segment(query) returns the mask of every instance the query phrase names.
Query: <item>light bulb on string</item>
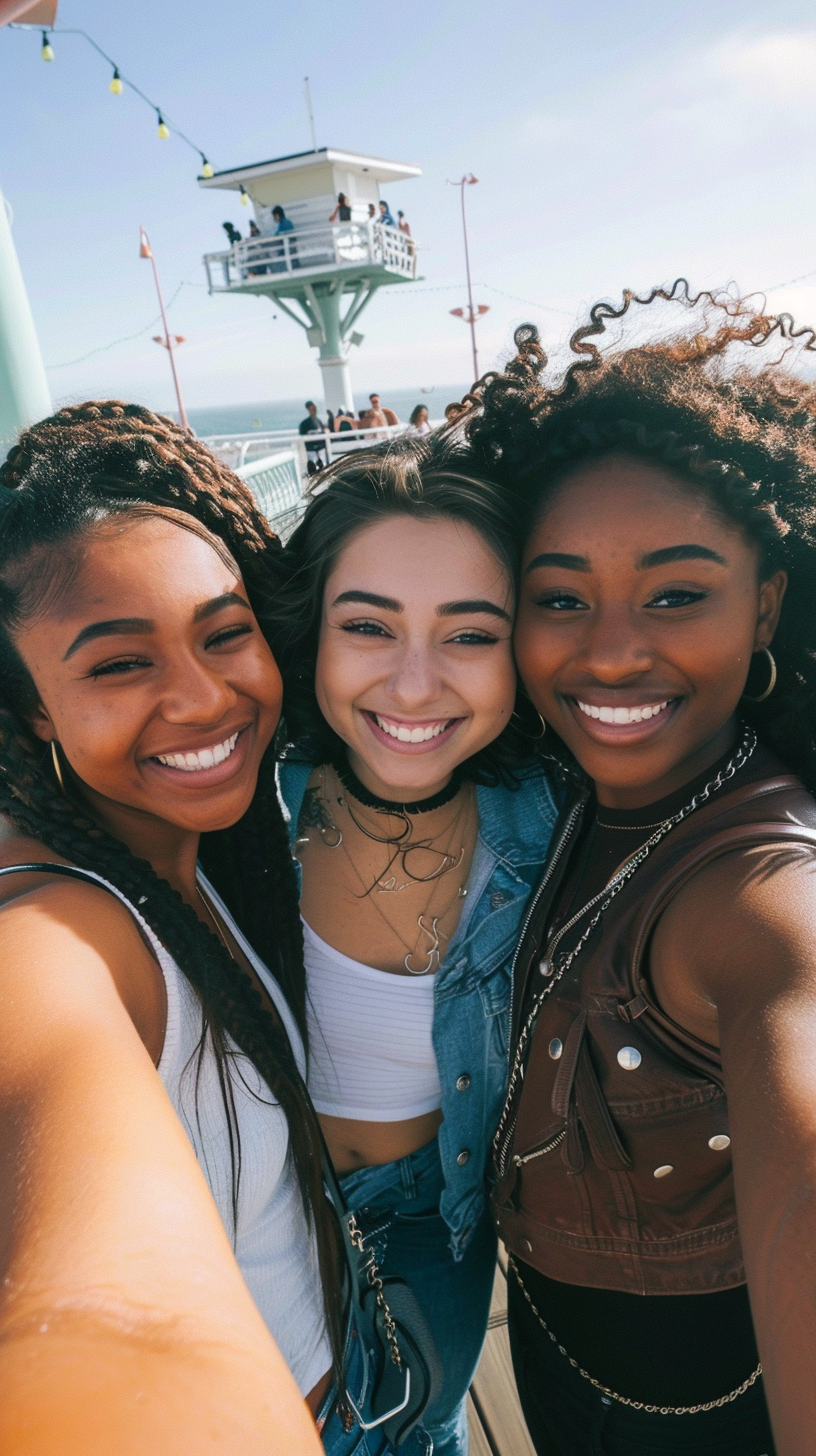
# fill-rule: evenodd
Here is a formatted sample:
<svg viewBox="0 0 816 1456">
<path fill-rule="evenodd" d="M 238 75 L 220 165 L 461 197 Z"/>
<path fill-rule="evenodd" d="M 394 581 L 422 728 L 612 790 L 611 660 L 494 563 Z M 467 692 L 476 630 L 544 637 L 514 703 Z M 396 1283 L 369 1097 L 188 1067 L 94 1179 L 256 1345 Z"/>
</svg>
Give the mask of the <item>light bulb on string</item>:
<svg viewBox="0 0 816 1456">
<path fill-rule="evenodd" d="M 248 194 L 241 184 L 240 191 L 240 199 L 241 205 L 246 206 L 248 205 L 250 200 Z"/>
<path fill-rule="evenodd" d="M 208 179 L 214 177 L 214 169 L 206 157 L 205 158 L 202 153 L 202 176 Z"/>
<path fill-rule="evenodd" d="M 109 84 L 109 89 L 112 94 L 117 95 L 122 95 L 123 87 L 118 67 L 114 68 L 113 76 Z"/>
<path fill-rule="evenodd" d="M 54 52 L 50 44 L 49 39 L 48 32 L 43 29 L 42 36 L 41 57 L 43 61 L 50 62 L 54 60 Z"/>
<path fill-rule="evenodd" d="M 166 139 L 170 137 L 170 132 L 160 112 L 157 112 L 158 128 L 158 135 L 159 139 Z"/>
</svg>

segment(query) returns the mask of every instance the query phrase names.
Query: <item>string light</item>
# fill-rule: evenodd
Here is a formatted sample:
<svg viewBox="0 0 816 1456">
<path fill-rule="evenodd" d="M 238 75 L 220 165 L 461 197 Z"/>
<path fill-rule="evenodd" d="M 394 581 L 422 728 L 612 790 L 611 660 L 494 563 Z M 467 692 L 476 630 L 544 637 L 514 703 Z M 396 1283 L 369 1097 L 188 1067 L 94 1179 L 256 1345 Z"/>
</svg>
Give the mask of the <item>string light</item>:
<svg viewBox="0 0 816 1456">
<path fill-rule="evenodd" d="M 250 200 L 249 196 L 243 186 L 242 184 L 240 187 L 240 201 L 242 206 L 247 206 Z"/>
<path fill-rule="evenodd" d="M 86 31 L 77 27 L 56 27 L 56 33 L 81 36 L 113 70 L 112 78 L 109 83 L 109 90 L 114 95 L 122 95 L 125 85 L 154 111 L 159 138 L 163 140 L 170 138 L 171 132 L 159 107 L 132 81 L 121 73 L 113 60 Z M 199 147 L 173 123 L 173 135 L 195 151 L 201 159 L 202 166 L 201 177 L 211 179 L 215 174 L 211 164 Z M 42 29 L 41 57 L 44 62 L 51 62 L 56 58 L 50 42 L 50 36 L 55 33 L 54 27 Z M 33 27 L 24 23 L 9 22 L 8 29 L 29 32 Z M 241 200 L 244 205 L 248 205 L 249 197 L 243 193 Z"/>
</svg>

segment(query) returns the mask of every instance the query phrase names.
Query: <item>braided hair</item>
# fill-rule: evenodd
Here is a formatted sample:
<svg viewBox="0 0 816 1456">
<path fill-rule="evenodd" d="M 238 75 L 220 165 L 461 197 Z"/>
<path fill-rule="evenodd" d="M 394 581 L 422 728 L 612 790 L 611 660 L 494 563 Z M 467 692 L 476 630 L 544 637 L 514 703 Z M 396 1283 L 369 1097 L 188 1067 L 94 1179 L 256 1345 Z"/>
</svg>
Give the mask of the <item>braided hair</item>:
<svg viewBox="0 0 816 1456">
<path fill-rule="evenodd" d="M 466 398 L 467 411 L 458 428 L 464 451 L 463 466 L 502 485 L 514 503 L 520 550 L 549 496 L 573 465 L 612 453 L 626 453 L 663 466 L 682 478 L 757 546 L 763 580 L 782 567 L 790 578 L 772 648 L 779 672 L 774 694 L 760 704 L 741 703 L 741 711 L 767 743 L 816 794 L 816 386 L 781 365 L 786 356 L 816 353 L 816 332 L 796 327 L 789 315 L 768 316 L 754 302 L 726 293 L 693 295 L 682 278 L 669 288 L 657 288 L 642 297 L 625 291 L 620 306 L 599 302 L 569 342 L 574 358 L 561 379 L 553 379 L 535 326 L 527 323 L 515 331 L 516 354 L 502 373 L 486 374 Z M 626 330 L 643 310 L 656 305 L 652 340 L 627 345 Z M 591 340 L 603 335 L 612 322 L 619 336 L 604 350 Z M 755 351 L 776 346 L 778 357 L 767 361 Z M 565 749 L 558 750 L 563 766 L 574 770 Z"/>
<path fill-rule="evenodd" d="M 268 608 L 278 579 L 280 544 L 243 482 L 202 445 L 172 421 L 138 406 L 107 400 L 66 408 L 24 432 L 0 469 L 0 811 L 22 833 L 41 842 L 68 861 L 101 874 L 140 911 L 195 990 L 202 1006 L 202 1033 L 198 1049 L 199 1068 L 207 1043 L 215 1052 L 228 1127 L 232 1168 L 233 1223 L 237 1223 L 241 1152 L 229 1066 L 229 1037 L 251 1060 L 287 1117 L 290 1149 L 308 1223 L 315 1229 L 328 1326 L 336 1371 L 343 1351 L 337 1229 L 322 1187 L 319 1128 L 286 1035 L 275 1014 L 265 1008 L 251 980 L 170 884 L 59 790 L 46 750 L 27 722 L 38 701 L 35 686 L 11 636 L 49 592 L 67 583 L 84 536 L 105 518 L 154 510 L 208 532 L 237 563 L 261 629 L 272 645 Z M 237 825 L 201 837 L 200 860 L 248 939 L 276 975 L 303 1031 L 305 1024 L 305 981 L 294 869 L 276 789 L 274 753 L 270 747 L 263 758 L 253 802 Z"/>
</svg>

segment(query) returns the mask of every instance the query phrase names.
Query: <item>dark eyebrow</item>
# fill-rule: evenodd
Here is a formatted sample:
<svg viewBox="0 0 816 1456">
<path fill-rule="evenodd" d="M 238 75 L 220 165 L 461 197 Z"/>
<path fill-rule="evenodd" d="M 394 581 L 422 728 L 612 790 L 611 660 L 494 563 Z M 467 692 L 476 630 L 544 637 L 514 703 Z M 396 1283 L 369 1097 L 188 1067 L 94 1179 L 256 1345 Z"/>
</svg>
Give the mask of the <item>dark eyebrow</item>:
<svg viewBox="0 0 816 1456">
<path fill-rule="evenodd" d="M 526 568 L 527 572 L 543 566 L 552 566 L 564 569 L 588 573 L 591 569 L 588 558 L 577 555 L 554 552 L 546 552 L 540 554 L 533 559 Z"/>
<path fill-rule="evenodd" d="M 484 599 L 456 601 L 444 604 L 436 609 L 438 616 L 468 615 L 476 613 L 487 613 L 501 618 L 507 622 L 511 621 L 510 615 L 502 608 L 490 600 Z"/>
<path fill-rule="evenodd" d="M 229 591 L 197 607 L 194 613 L 194 621 L 199 622 L 215 614 L 227 606 L 234 605 L 250 610 L 249 604 L 241 594 L 235 591 Z"/>
<path fill-rule="evenodd" d="M 395 599 L 368 592 L 357 590 L 350 590 L 340 594 L 331 605 L 336 606 L 348 603 L 357 603 L 370 605 L 388 611 L 403 612 L 403 605 Z"/>
<path fill-rule="evenodd" d="M 155 623 L 149 619 L 135 618 L 123 618 L 97 622 L 82 629 L 70 646 L 64 656 L 63 661 L 67 661 L 78 649 L 87 643 L 101 637 L 131 634 L 148 634 L 155 631 Z"/>
<path fill-rule="evenodd" d="M 709 560 L 725 566 L 727 562 L 723 556 L 711 549 L 700 544 L 689 543 L 660 549 L 646 554 L 640 560 L 638 564 L 639 569 L 646 569 L 670 564 L 674 562 L 695 559 Z"/>
</svg>

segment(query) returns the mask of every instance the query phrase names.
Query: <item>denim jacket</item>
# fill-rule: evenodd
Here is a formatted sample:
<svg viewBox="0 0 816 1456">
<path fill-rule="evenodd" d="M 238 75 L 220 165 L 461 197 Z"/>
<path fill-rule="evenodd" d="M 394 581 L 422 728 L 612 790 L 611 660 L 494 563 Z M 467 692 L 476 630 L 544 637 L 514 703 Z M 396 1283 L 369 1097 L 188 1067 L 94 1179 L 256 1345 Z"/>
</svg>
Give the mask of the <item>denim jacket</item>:
<svg viewBox="0 0 816 1456">
<path fill-rule="evenodd" d="M 485 1176 L 490 1143 L 499 1117 L 508 1076 L 511 963 L 524 907 L 541 874 L 557 814 L 553 789 L 542 767 L 530 765 L 515 789 L 476 786 L 480 828 L 460 919 L 437 976 L 434 991 L 435 1008 L 432 1035 L 442 1089 L 443 1120 L 438 1134 L 445 1185 L 439 1208 L 451 1232 L 450 1247 L 455 1259 L 460 1259 L 485 1206 Z M 307 764 L 284 760 L 280 767 L 280 788 L 292 846 L 311 767 Z"/>
</svg>

